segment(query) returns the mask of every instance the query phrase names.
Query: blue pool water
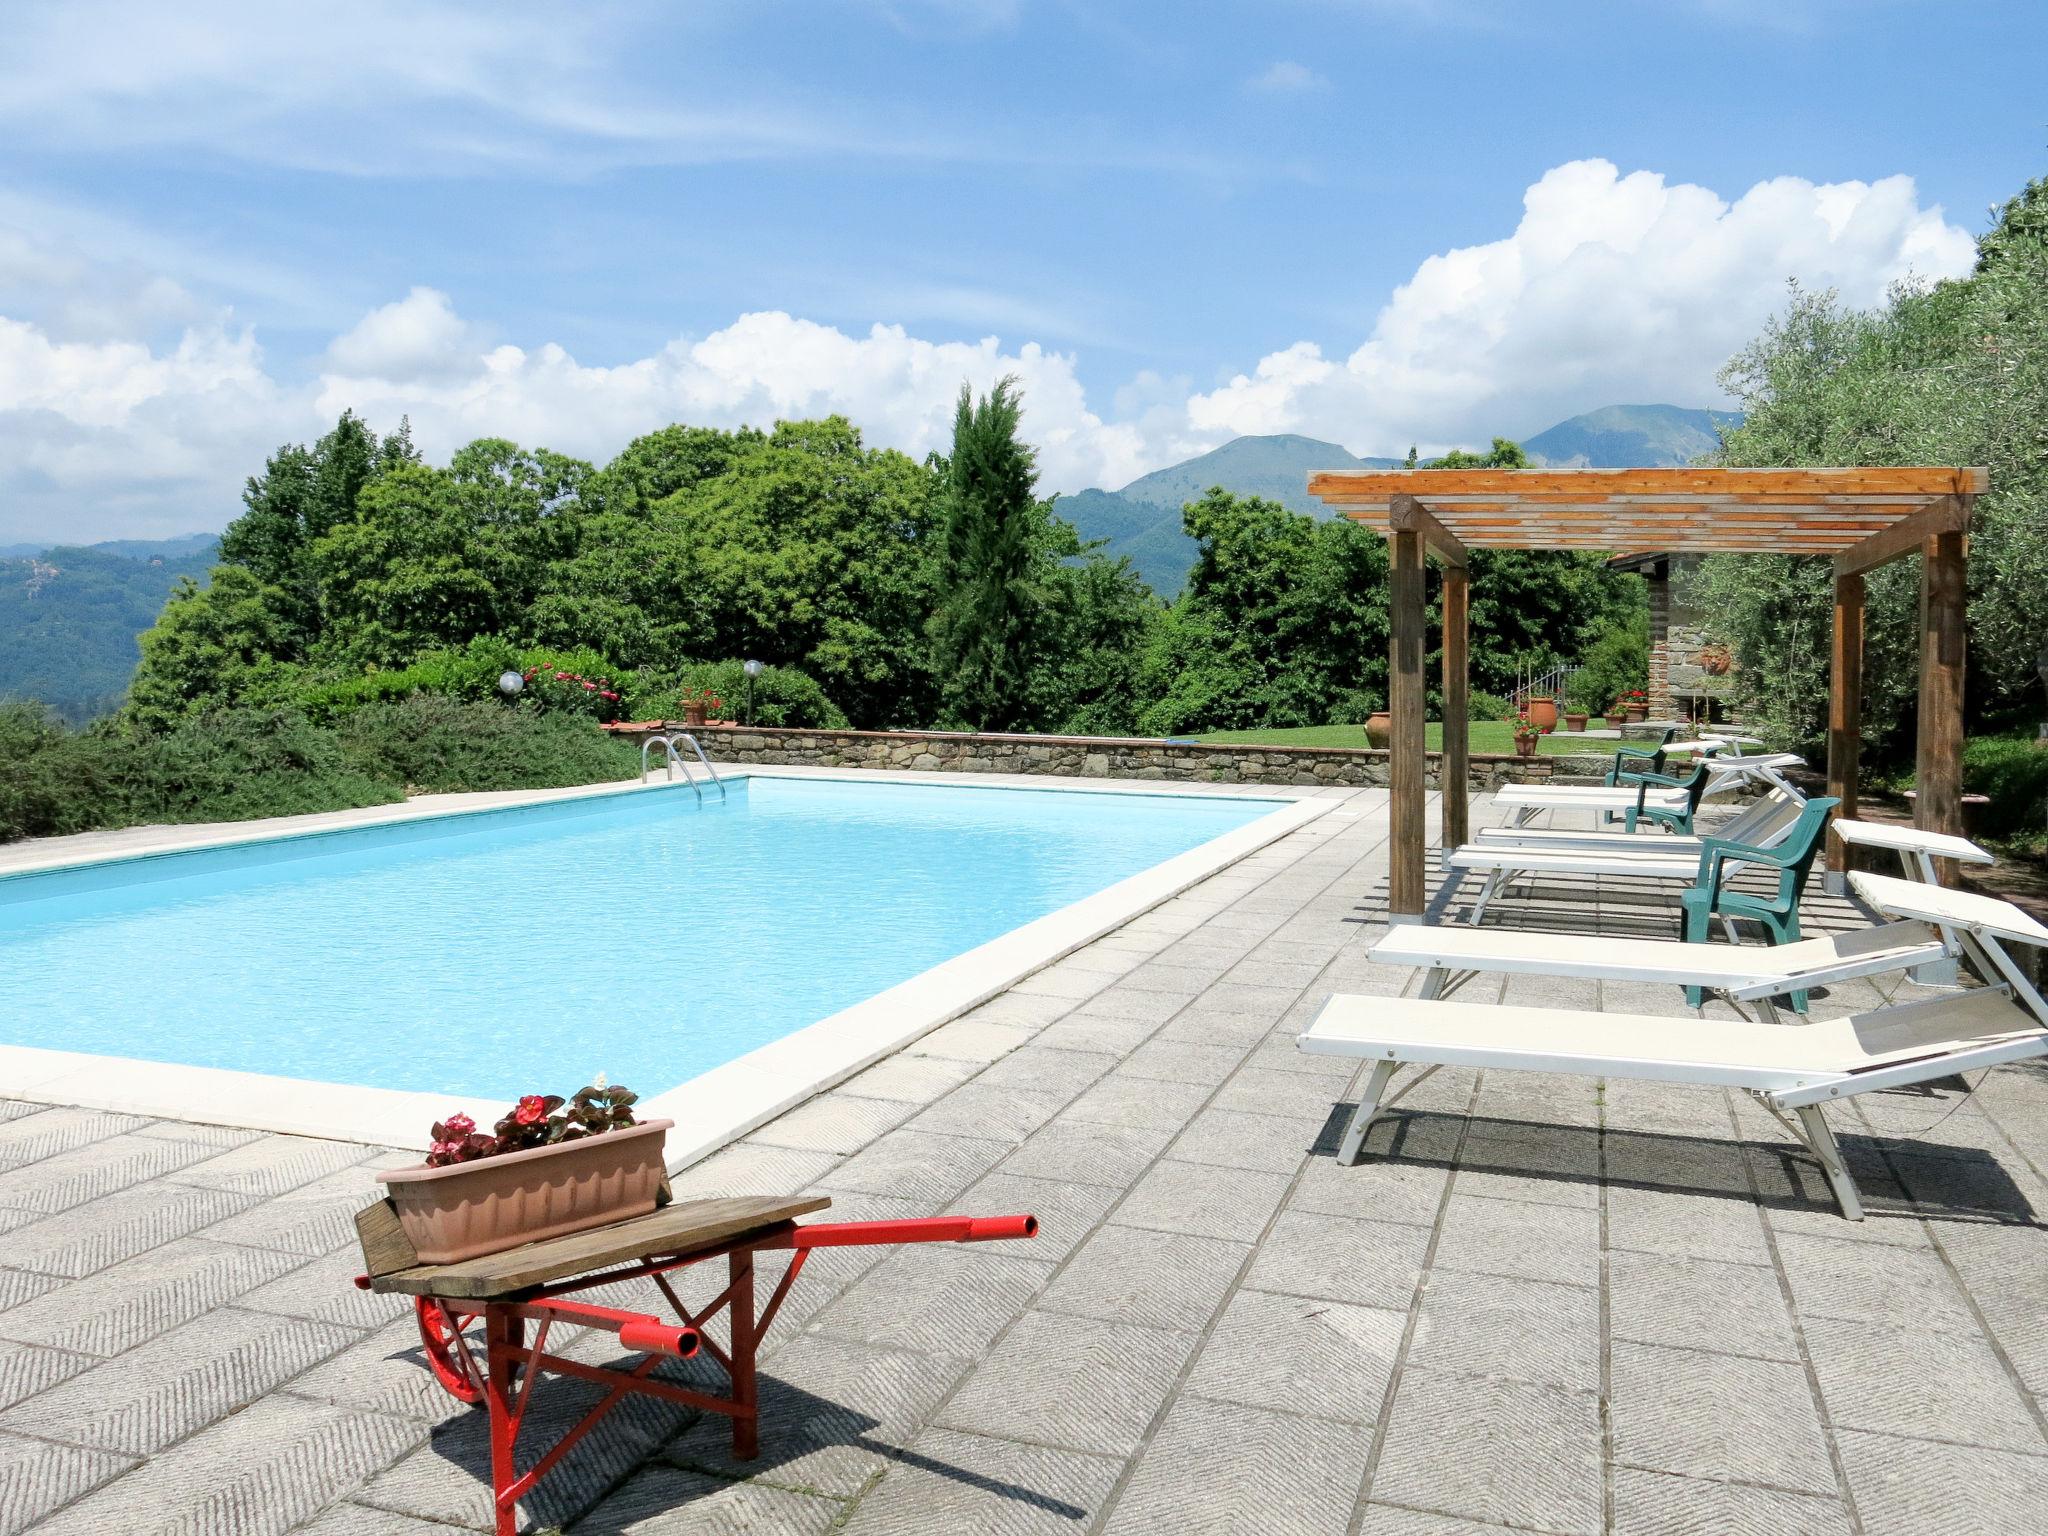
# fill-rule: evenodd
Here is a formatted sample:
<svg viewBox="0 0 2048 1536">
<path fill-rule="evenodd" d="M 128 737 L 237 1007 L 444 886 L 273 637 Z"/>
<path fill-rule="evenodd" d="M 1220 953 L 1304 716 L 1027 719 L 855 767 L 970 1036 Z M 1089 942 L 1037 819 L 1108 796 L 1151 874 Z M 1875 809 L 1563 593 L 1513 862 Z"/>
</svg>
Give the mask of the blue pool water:
<svg viewBox="0 0 2048 1536">
<path fill-rule="evenodd" d="M 393 1088 L 498 1097 L 578 1085 L 601 1071 L 646 1093 L 668 1088 L 1274 809 L 1273 801 L 760 779 L 698 804 L 687 790 L 537 806 L 0 879 L 0 1042 Z"/>
</svg>

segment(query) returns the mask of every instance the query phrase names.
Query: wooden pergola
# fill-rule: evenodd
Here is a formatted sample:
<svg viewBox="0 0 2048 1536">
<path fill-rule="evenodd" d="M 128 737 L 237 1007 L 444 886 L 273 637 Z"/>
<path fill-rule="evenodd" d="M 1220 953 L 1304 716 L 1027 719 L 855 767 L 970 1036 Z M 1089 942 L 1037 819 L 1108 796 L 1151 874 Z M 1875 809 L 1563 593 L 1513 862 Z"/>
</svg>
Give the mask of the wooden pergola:
<svg viewBox="0 0 2048 1536">
<path fill-rule="evenodd" d="M 1447 847 L 1469 839 L 1468 659 L 1468 548 L 1581 549 L 1626 553 L 1735 552 L 1833 556 L 1835 593 L 1828 741 L 1828 785 L 1848 817 L 1857 810 L 1865 573 L 1911 553 L 1923 556 L 1916 819 L 1923 828 L 1960 832 L 1967 536 L 1975 497 L 1987 488 L 1986 471 L 1974 467 L 1881 468 L 1449 469 L 1319 473 L 1309 476 L 1309 492 L 1347 517 L 1386 533 L 1391 555 L 1390 774 L 1392 847 L 1389 906 L 1397 921 L 1422 914 L 1425 903 L 1425 559 L 1443 566 L 1443 657 L 1442 840 Z"/>
</svg>

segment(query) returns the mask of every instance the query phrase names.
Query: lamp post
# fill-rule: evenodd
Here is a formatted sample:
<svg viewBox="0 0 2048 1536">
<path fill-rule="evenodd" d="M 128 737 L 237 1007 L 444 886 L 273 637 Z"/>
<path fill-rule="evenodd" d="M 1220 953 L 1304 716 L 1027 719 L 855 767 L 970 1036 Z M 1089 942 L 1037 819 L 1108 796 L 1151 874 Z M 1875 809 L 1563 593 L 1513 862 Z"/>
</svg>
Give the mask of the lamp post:
<svg viewBox="0 0 2048 1536">
<path fill-rule="evenodd" d="M 764 663 L 757 659 L 746 659 L 743 664 L 743 670 L 747 680 L 746 707 L 746 723 L 750 725 L 754 722 L 753 699 L 754 680 L 763 671 Z"/>
</svg>

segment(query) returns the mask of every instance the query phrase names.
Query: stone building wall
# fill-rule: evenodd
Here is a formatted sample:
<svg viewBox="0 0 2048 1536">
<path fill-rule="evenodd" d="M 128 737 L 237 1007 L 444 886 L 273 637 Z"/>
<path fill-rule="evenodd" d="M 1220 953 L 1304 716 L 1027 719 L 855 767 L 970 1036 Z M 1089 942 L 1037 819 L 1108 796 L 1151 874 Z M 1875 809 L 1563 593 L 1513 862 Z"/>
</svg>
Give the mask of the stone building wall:
<svg viewBox="0 0 2048 1536">
<path fill-rule="evenodd" d="M 1034 774 L 1072 777 L 1299 786 L 1384 787 L 1389 779 L 1389 753 L 1368 748 L 1279 747 L 1102 738 L 932 732 L 887 732 L 705 725 L 692 731 L 714 763 L 985 773 Z M 1470 787 L 1483 791 L 1505 782 L 1548 782 L 1565 760 L 1541 756 L 1526 760 L 1512 755 L 1472 754 L 1469 776 Z M 645 741 L 655 727 L 612 728 L 637 744 Z M 1432 788 L 1438 784 L 1439 757 L 1430 753 L 1425 774 Z"/>
</svg>

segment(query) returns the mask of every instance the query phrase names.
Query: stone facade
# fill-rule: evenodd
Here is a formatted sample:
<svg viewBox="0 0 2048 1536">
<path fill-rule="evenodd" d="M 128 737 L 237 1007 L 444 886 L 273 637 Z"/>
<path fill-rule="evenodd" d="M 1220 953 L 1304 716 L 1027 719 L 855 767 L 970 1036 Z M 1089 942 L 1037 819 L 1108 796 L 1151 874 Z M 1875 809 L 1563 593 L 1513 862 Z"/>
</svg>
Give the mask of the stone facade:
<svg viewBox="0 0 2048 1536">
<path fill-rule="evenodd" d="M 1278 747 L 1136 739 L 932 732 L 888 732 L 705 725 L 692 731 L 714 762 L 790 766 L 1021 774 L 1162 781 L 1242 783 L 1287 786 L 1384 787 L 1389 779 L 1389 753 L 1368 748 Z M 1472 754 L 1469 785 L 1479 791 L 1510 782 L 1546 782 L 1559 771 L 1559 758 Z M 613 728 L 637 744 L 645 741 L 655 728 Z M 1439 757 L 1431 753 L 1427 760 L 1427 783 L 1438 786 Z"/>
<path fill-rule="evenodd" d="M 1733 681 L 1731 673 L 1711 674 L 1701 662 L 1701 653 L 1714 639 L 1701 620 L 1703 616 L 1680 600 L 1673 579 L 1697 563 L 1697 555 L 1664 555 L 1635 565 L 1646 577 L 1649 618 L 1648 700 L 1651 717 L 1660 720 L 1706 717 L 1714 703 L 1725 705 L 1732 697 Z"/>
</svg>

